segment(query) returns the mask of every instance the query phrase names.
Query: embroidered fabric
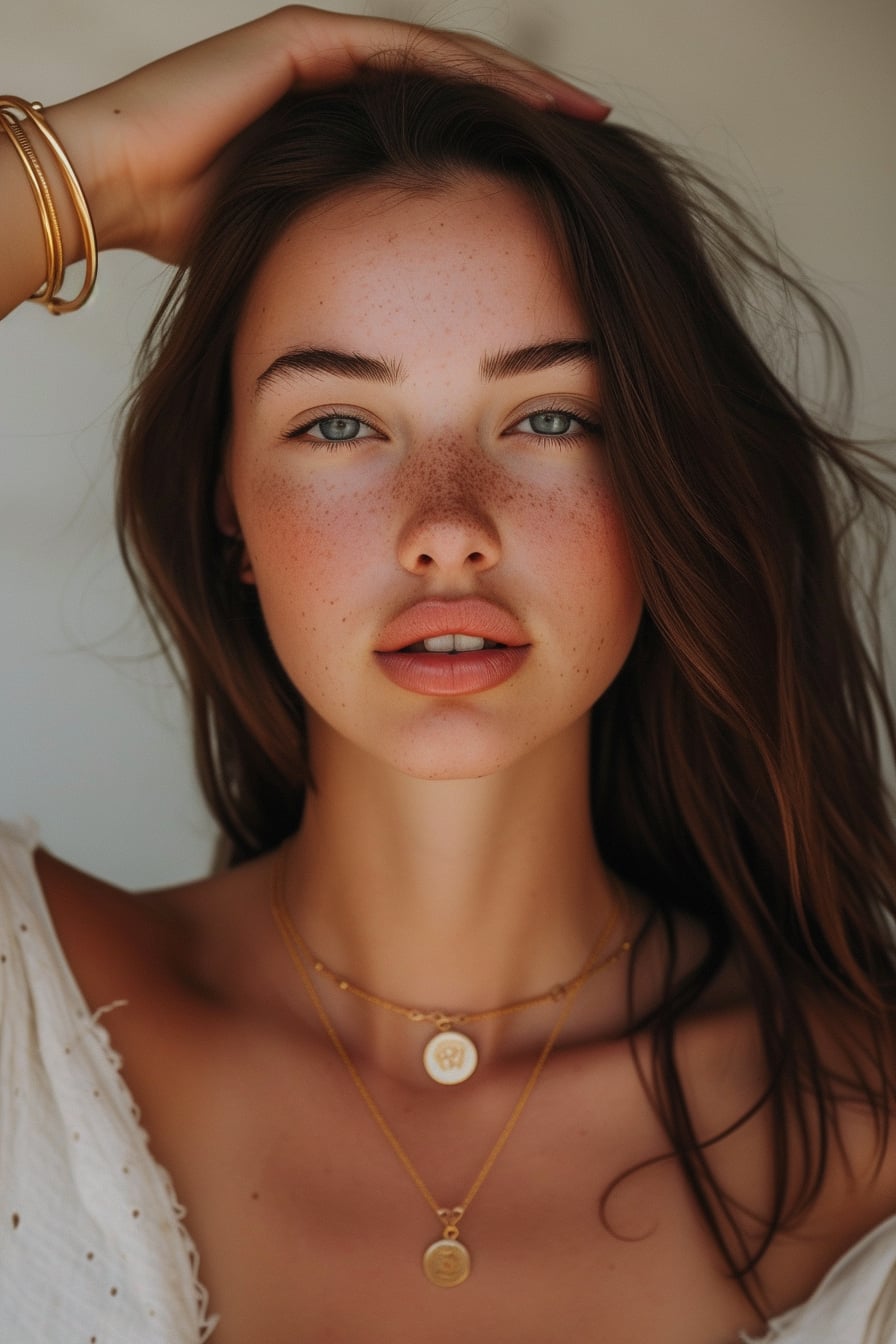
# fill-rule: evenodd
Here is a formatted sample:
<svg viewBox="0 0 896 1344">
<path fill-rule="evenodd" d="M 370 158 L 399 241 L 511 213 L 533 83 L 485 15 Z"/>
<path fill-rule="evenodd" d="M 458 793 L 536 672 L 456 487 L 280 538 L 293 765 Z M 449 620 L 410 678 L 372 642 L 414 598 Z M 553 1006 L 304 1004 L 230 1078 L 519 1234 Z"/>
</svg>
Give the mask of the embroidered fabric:
<svg viewBox="0 0 896 1344">
<path fill-rule="evenodd" d="M 99 1018 L 120 1005 L 112 1004 L 91 1015 L 59 945 L 32 862 L 37 828 L 0 825 L 0 1338 L 4 1344 L 121 1344 L 204 1344 L 217 1323 L 198 1275 L 198 1256 L 167 1172 L 152 1158 L 136 1106 L 121 1075 L 121 1063 Z"/>
</svg>

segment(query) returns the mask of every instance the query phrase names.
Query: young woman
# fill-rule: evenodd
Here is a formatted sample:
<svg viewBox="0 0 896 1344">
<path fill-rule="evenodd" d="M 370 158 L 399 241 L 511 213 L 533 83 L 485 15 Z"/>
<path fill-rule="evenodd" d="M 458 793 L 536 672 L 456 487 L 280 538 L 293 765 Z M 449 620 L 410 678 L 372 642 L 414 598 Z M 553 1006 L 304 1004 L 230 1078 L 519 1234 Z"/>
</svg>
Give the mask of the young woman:
<svg viewBox="0 0 896 1344">
<path fill-rule="evenodd" d="M 834 538 L 859 497 L 884 498 L 853 447 L 814 421 L 766 364 L 737 314 L 751 271 L 773 273 L 750 226 L 671 154 L 616 126 L 585 96 L 480 42 L 299 8 L 277 12 L 47 113 L 83 184 L 101 246 L 139 246 L 184 268 L 153 330 L 123 436 L 119 517 L 127 560 L 186 673 L 205 792 L 232 845 L 234 864 L 208 881 L 135 899 L 67 866 L 9 827 L 3 845 L 0 1321 L 7 1340 L 248 1341 L 577 1341 L 896 1340 L 896 1147 L 893 1140 L 892 838 L 874 742 L 880 687 L 859 635 Z M 7 309 L 39 289 L 55 256 L 13 128 L 0 141 L 4 196 L 14 213 L 2 264 Z M 79 224 L 56 152 L 27 109 L 13 109 L 44 170 L 67 256 L 78 252 Z"/>
</svg>

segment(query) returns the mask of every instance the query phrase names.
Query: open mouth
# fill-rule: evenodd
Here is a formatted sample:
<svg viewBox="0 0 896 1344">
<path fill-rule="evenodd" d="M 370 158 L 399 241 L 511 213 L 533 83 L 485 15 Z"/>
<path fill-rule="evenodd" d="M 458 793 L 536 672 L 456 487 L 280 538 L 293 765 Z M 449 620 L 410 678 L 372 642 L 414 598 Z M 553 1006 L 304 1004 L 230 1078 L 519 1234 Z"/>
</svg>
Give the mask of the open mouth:
<svg viewBox="0 0 896 1344">
<path fill-rule="evenodd" d="M 404 690 L 426 696 L 464 697 L 492 690 L 513 677 L 523 666 L 531 649 L 528 643 L 507 643 L 468 633 L 440 633 L 426 636 L 421 640 L 393 646 L 392 650 L 376 651 L 376 659 L 385 675 Z M 421 628 L 419 622 L 416 631 L 406 629 L 406 633 L 417 633 Z M 500 626 L 494 633 L 505 633 Z"/>
<path fill-rule="evenodd" d="M 373 654 L 382 673 L 402 690 L 426 697 L 465 697 L 488 692 L 512 679 L 524 666 L 532 649 L 525 629 L 513 615 L 496 604 L 477 596 L 451 599 L 425 599 L 411 605 L 388 622 L 379 634 Z"/>
<path fill-rule="evenodd" d="M 446 634 L 430 637 L 402 648 L 401 652 L 408 653 L 453 654 L 476 652 L 486 649 L 502 649 L 508 646 L 481 637 L 461 634 Z"/>
</svg>

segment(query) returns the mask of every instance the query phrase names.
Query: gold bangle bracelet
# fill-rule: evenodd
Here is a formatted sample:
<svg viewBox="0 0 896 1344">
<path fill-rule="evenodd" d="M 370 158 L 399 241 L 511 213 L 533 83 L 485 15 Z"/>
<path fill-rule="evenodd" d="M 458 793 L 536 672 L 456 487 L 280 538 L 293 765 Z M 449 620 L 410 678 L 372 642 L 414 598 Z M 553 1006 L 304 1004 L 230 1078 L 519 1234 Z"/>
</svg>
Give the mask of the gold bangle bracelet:
<svg viewBox="0 0 896 1344">
<path fill-rule="evenodd" d="M 61 285 L 64 273 L 64 260 L 61 233 L 51 193 L 40 163 L 18 118 L 0 114 L 0 125 L 7 133 L 20 158 L 37 205 L 44 237 L 46 257 L 46 280 L 42 288 L 30 296 L 33 301 L 49 304 Z"/>
<path fill-rule="evenodd" d="M 30 102 L 12 95 L 2 95 L 0 99 L 0 113 L 8 128 L 11 121 L 24 118 L 40 135 L 52 154 L 69 192 L 82 235 L 86 273 L 81 289 L 73 299 L 64 300 L 57 297 L 62 275 L 54 290 L 48 283 L 38 299 L 54 314 L 73 311 L 83 306 L 93 291 L 97 274 L 97 248 L 95 231 L 88 204 L 76 173 L 64 148 L 43 115 L 43 104 Z M 18 144 L 14 132 L 10 136 Z"/>
</svg>

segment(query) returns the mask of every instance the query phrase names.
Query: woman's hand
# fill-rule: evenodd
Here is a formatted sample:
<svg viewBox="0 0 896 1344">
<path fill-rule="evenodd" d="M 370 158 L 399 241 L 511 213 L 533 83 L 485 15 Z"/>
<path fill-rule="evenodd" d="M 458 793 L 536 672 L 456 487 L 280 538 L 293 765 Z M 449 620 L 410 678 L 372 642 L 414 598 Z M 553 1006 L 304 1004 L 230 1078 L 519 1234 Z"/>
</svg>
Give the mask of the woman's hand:
<svg viewBox="0 0 896 1344">
<path fill-rule="evenodd" d="M 349 16 L 295 4 L 163 58 L 118 81 L 48 110 L 48 118 L 73 160 L 93 212 L 100 247 L 135 247 L 168 262 L 177 261 L 213 190 L 228 143 L 291 89 L 315 89 L 343 82 L 371 63 L 384 68 L 408 58 L 421 69 L 450 71 L 498 85 L 529 103 L 596 120 L 606 115 L 607 106 L 526 61 L 480 39 L 383 19 Z"/>
</svg>

